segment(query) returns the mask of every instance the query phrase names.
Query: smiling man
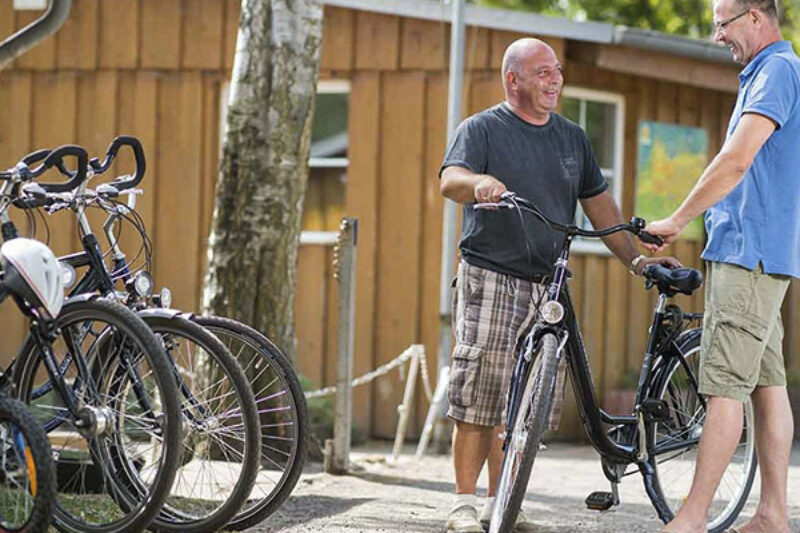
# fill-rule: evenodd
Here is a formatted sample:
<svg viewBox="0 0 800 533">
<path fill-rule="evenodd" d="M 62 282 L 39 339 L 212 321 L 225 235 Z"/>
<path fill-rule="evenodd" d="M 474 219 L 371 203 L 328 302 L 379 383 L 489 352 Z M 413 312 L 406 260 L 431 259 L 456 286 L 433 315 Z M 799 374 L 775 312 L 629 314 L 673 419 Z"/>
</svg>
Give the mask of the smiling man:
<svg viewBox="0 0 800 533">
<path fill-rule="evenodd" d="M 719 482 L 736 448 L 742 429 L 742 402 L 751 397 L 755 408 L 756 444 L 762 479 L 761 498 L 754 517 L 746 524 L 730 531 L 741 533 L 789 533 L 787 501 L 787 473 L 794 425 L 787 394 L 782 347 L 783 329 L 780 310 L 791 277 L 800 277 L 800 61 L 789 42 L 782 40 L 776 0 L 714 0 L 715 40 L 728 46 L 737 62 L 745 66 L 740 75 L 740 89 L 724 146 L 700 178 L 687 199 L 669 218 L 651 223 L 645 230 L 673 243 L 687 223 L 705 211 L 708 242 L 702 256 L 707 262 L 706 302 L 699 379 L 700 392 L 709 397 L 706 422 L 703 429 L 693 483 L 687 501 L 664 532 L 706 533 L 706 516 Z"/>
<path fill-rule="evenodd" d="M 481 522 L 489 522 L 495 487 L 502 463 L 503 413 L 518 339 L 532 323 L 545 277 L 551 273 L 561 235 L 551 232 L 541 224 L 531 223 L 522 229 L 517 214 L 507 210 L 489 212 L 472 208 L 473 202 L 496 202 L 507 188 L 534 202 L 551 218 L 566 224 L 574 219 L 578 199 L 594 227 L 604 227 L 621 222 L 620 212 L 606 185 L 591 150 L 588 139 L 580 127 L 554 112 L 564 81 L 561 65 L 553 49 L 540 40 L 527 38 L 513 42 L 505 52 L 502 69 L 505 101 L 465 120 L 457 130 L 447 150 L 440 172 L 442 195 L 464 205 L 462 233 L 459 245 L 462 256 L 454 299 L 454 327 L 456 342 L 452 356 L 448 415 L 455 420 L 453 455 L 457 495 L 446 524 L 449 532 L 483 532 Z M 672 258 L 644 258 L 626 233 L 618 233 L 607 238 L 606 244 L 631 271 L 640 274 L 646 263 L 655 262 L 675 267 L 680 265 Z M 489 470 L 489 499 L 479 514 L 476 494 L 477 479 L 487 457 Z M 563 391 L 564 369 L 561 365 L 550 427 L 557 425 L 560 395 Z M 518 532 L 534 528 L 520 512 L 516 526 Z"/>
</svg>

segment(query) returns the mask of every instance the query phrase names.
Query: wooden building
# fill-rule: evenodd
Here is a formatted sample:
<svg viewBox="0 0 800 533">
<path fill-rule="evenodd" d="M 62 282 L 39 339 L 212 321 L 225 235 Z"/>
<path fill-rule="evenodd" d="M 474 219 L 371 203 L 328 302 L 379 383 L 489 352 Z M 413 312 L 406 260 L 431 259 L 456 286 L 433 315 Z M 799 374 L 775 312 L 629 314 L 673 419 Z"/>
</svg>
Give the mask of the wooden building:
<svg viewBox="0 0 800 533">
<path fill-rule="evenodd" d="M 434 377 L 437 351 L 442 202 L 436 177 L 445 148 L 449 42 L 449 8 L 434 0 L 326 0 L 321 60 L 320 105 L 332 118 L 316 138 L 304 220 L 306 235 L 299 255 L 297 303 L 299 370 L 317 386 L 331 384 L 335 369 L 336 295 L 325 232 L 336 231 L 341 215 L 360 218 L 356 323 L 356 376 L 391 360 L 411 343 L 424 343 Z M 218 161 L 221 115 L 234 52 L 240 0 L 74 0 L 70 19 L 56 35 L 22 57 L 0 76 L 0 166 L 10 166 L 32 149 L 76 142 L 98 155 L 114 135 L 124 133 L 141 137 L 148 157 L 148 173 L 139 205 L 154 242 L 156 282 L 172 287 L 177 308 L 198 309 Z M 596 149 L 608 155 L 605 170 L 626 216 L 634 210 L 638 125 L 644 120 L 703 128 L 707 134 L 709 159 L 719 149 L 736 94 L 738 69 L 725 59 L 727 52 L 698 41 L 592 23 L 582 23 L 470 6 L 467 10 L 464 114 L 477 112 L 502 100 L 499 68 L 505 47 L 520 36 L 538 35 L 551 44 L 565 65 L 564 112 L 577 120 L 595 108 Z M 615 390 L 640 363 L 654 296 L 605 251 L 587 244 L 574 255 L 572 284 L 598 391 Z M 392 436 L 403 385 L 395 372 L 355 391 L 355 425 L 364 432 L 377 436 Z M 77 231 L 70 215 L 60 214 L 50 220 L 51 243 L 58 254 L 75 250 Z M 4 304 L 1 346 L 9 359 L 24 332 L 21 319 Z M 7 36 L 39 14 L 13 10 L 12 0 L 0 0 L 0 36 Z M 702 242 L 682 240 L 673 251 L 685 263 L 698 266 Z M 800 333 L 786 327 L 791 368 L 800 372 Z M 427 406 L 419 393 L 410 430 L 418 434 Z M 561 427 L 567 436 L 579 433 L 576 411 L 570 408 Z M 785 308 L 789 316 L 800 304 L 800 290 L 793 286 Z M 687 307 L 699 311 L 703 295 L 678 300 Z"/>
</svg>

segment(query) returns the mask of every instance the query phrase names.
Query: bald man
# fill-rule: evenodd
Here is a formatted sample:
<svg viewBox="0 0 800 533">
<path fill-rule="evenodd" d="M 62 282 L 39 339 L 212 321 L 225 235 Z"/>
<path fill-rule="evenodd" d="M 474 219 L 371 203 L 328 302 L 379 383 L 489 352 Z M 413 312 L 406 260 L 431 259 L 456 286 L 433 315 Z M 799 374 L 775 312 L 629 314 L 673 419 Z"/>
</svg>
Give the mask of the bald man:
<svg viewBox="0 0 800 533">
<path fill-rule="evenodd" d="M 535 202 L 550 217 L 564 223 L 573 222 L 578 199 L 594 227 L 601 228 L 622 222 L 622 217 L 597 164 L 588 139 L 580 127 L 555 112 L 564 80 L 561 64 L 552 48 L 540 40 L 528 38 L 513 42 L 505 52 L 502 73 L 505 101 L 469 118 L 459 126 L 447 150 L 439 174 L 442 195 L 463 205 L 463 226 L 459 245 L 461 254 L 454 300 L 454 327 L 456 342 L 452 355 L 448 416 L 455 420 L 453 452 L 457 496 L 447 521 L 448 532 L 483 532 L 481 522 L 488 523 L 503 455 L 500 434 L 504 429 L 504 409 L 517 343 L 536 316 L 535 304 L 544 290 L 543 282 L 550 273 L 563 237 L 532 221 L 523 230 L 516 213 L 509 211 L 475 211 L 473 202 L 496 202 L 507 189 Z M 635 274 L 640 274 L 647 263 L 657 262 L 673 268 L 681 265 L 671 258 L 644 258 L 627 233 L 618 233 L 605 239 L 606 246 Z M 489 497 L 479 514 L 475 483 L 487 458 L 489 470 Z M 557 427 L 564 384 L 564 368 L 561 364 L 549 427 Z M 516 527 L 519 532 L 534 529 L 521 512 Z"/>
</svg>

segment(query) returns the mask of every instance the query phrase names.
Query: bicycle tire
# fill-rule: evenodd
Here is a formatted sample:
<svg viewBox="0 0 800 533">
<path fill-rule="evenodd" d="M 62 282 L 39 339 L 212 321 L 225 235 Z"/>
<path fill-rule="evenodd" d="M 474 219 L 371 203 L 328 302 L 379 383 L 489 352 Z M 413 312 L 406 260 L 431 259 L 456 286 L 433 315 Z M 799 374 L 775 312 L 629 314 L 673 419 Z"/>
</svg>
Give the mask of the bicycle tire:
<svg viewBox="0 0 800 533">
<path fill-rule="evenodd" d="M 214 333 L 234 354 L 243 366 L 252 385 L 267 372 L 279 383 L 275 388 L 285 391 L 285 425 L 278 428 L 295 427 L 291 442 L 282 441 L 288 454 L 286 464 L 278 480 L 274 482 L 269 477 L 272 468 L 276 467 L 273 448 L 269 441 L 275 438 L 276 426 L 272 425 L 268 418 L 262 418 L 261 434 L 262 448 L 261 474 L 248 502 L 227 525 L 227 529 L 242 530 L 259 523 L 275 512 L 290 495 L 296 485 L 303 468 L 307 454 L 308 418 L 305 396 L 294 368 L 288 358 L 265 336 L 255 329 L 237 321 L 221 317 L 204 315 L 194 316 L 193 320 Z M 274 390 L 257 386 L 254 395 L 261 414 L 275 408 L 274 403 L 276 398 Z"/>
<path fill-rule="evenodd" d="M 161 453 L 155 461 L 156 467 L 146 498 L 119 503 L 123 495 L 118 486 L 106 485 L 114 480 L 111 448 L 120 445 L 125 426 L 118 428 L 108 437 L 85 437 L 85 448 L 70 446 L 69 452 L 89 458 L 74 461 L 76 474 L 66 481 L 64 492 L 58 489 L 52 521 L 59 530 L 69 533 L 137 533 L 143 531 L 158 513 L 169 493 L 178 465 L 179 447 L 170 443 L 179 443 L 181 439 L 180 404 L 166 353 L 150 329 L 136 314 L 123 306 L 104 299 L 67 301 L 56 322 L 62 335 L 73 328 L 84 328 L 95 321 L 106 324 L 96 338 L 90 345 L 92 368 L 108 368 L 117 359 L 122 348 L 132 346 L 135 350 L 133 360 L 147 365 L 148 376 L 152 376 L 151 396 L 155 391 L 161 411 L 152 420 L 157 423 L 162 441 Z M 40 353 L 34 341 L 29 338 L 15 365 L 15 380 L 18 398 L 29 405 L 35 414 L 46 415 L 51 406 L 41 403 L 29 404 L 31 394 L 37 387 L 35 381 L 41 362 Z M 91 467 L 101 473 L 100 488 L 108 492 L 109 500 L 101 500 L 97 497 L 87 498 L 88 494 L 100 494 L 86 482 L 95 482 L 88 474 Z M 84 405 L 105 406 L 102 397 L 83 392 L 82 400 Z M 83 375 L 78 365 L 74 365 L 81 378 L 72 382 L 72 387 L 95 380 L 95 375 Z M 122 339 L 121 349 L 115 352 L 104 351 L 111 339 Z M 73 479 L 80 481 L 85 496 L 76 498 L 71 495 L 77 485 L 71 484 Z M 80 434 L 74 424 L 66 443 Z M 60 453 L 60 465 L 64 465 L 65 455 Z M 91 519 L 106 520 L 105 522 L 87 522 Z"/>
<path fill-rule="evenodd" d="M 213 492 L 213 499 L 199 499 L 195 503 L 180 494 L 187 492 L 179 486 L 174 485 L 161 513 L 150 524 L 150 529 L 158 532 L 209 533 L 217 531 L 233 518 L 248 498 L 258 474 L 260 427 L 254 399 L 249 383 L 240 365 L 226 347 L 206 328 L 182 316 L 163 316 L 143 315 L 144 322 L 166 343 L 167 354 L 177 363 L 194 364 L 178 353 L 185 343 L 190 343 L 206 353 L 205 371 L 218 379 L 212 393 L 232 401 L 220 401 L 218 413 L 194 424 L 187 423 L 190 428 L 184 436 L 184 453 L 176 477 L 176 485 L 194 475 L 196 481 L 206 479 L 215 485 L 205 493 Z M 221 488 L 226 476 L 220 461 L 213 458 L 209 450 L 216 446 L 224 455 L 225 462 L 230 463 L 229 458 L 241 461 L 229 477 L 238 476 L 232 489 L 226 494 Z M 185 421 L 193 414 L 190 400 L 199 400 L 196 396 L 186 397 L 200 391 L 179 392 Z M 201 426 L 207 419 L 222 420 L 220 436 L 212 437 L 213 429 L 206 432 Z M 241 433 L 242 455 L 226 439 L 236 438 L 237 442 Z M 209 435 L 203 446 L 189 440 L 202 439 L 204 434 Z M 204 400 L 204 406 L 210 407 L 219 400 Z M 201 472 L 207 468 L 212 473 L 207 477 Z M 199 467 L 201 471 L 199 475 L 192 473 Z M 215 507 L 210 513 L 204 512 L 211 507 Z M 213 388 L 203 383 L 205 390 Z M 201 449 L 204 456 L 196 455 Z M 220 504 L 215 498 L 224 499 Z M 177 508 L 185 502 L 185 508 Z M 238 430 L 240 422 L 243 432 Z M 195 374 L 193 367 L 188 370 Z M 211 370 L 212 364 L 217 370 Z"/>
<path fill-rule="evenodd" d="M 0 533 L 46 533 L 51 522 L 56 492 L 55 471 L 49 442 L 46 433 L 25 404 L 9 397 L 0 397 L 0 426 L 3 426 L 1 444 L 5 454 L 17 449 L 18 440 L 14 432 L 18 431 L 21 437 L 24 450 L 23 457 L 15 454 L 12 460 L 3 460 L 3 466 L 17 464 L 19 469 L 29 473 L 33 465 L 33 479 L 23 487 L 17 487 L 17 491 L 22 490 L 22 494 L 14 497 L 17 502 L 19 497 L 33 499 L 30 512 L 20 524 L 8 524 L 9 511 L 6 505 L 6 500 L 11 491 L 3 487 L 0 505 L 2 520 L 0 520 Z M 4 485 L 17 475 L 4 470 L 2 477 Z M 4 427 L 7 422 L 13 426 L 11 433 Z M 9 444 L 6 440 L 10 435 L 15 442 Z"/>
<path fill-rule="evenodd" d="M 557 354 L 558 344 L 556 336 L 546 332 L 541 338 L 535 364 L 529 373 L 521 397 L 516 417 L 512 422 L 512 433 L 504 455 L 489 527 L 489 533 L 511 533 L 513 529 L 524 498 L 542 435 L 547 426 L 556 379 L 558 360 Z"/>
<path fill-rule="evenodd" d="M 666 401 L 670 414 L 668 423 L 646 422 L 648 450 L 655 450 L 659 443 L 675 442 L 684 435 L 695 435 L 702 432 L 702 423 L 705 418 L 704 409 L 698 399 L 698 392 L 692 385 L 680 391 L 679 387 L 691 382 L 679 360 L 673 359 L 665 371 L 664 377 L 658 382 L 651 397 Z M 708 533 L 723 533 L 734 523 L 746 503 L 753 484 L 757 468 L 757 463 L 754 436 L 754 418 L 752 404 L 749 399 L 743 406 L 744 423 L 743 430 L 744 441 L 742 453 L 736 453 L 725 473 L 715 495 L 727 490 L 732 486 L 736 487 L 735 495 L 725 503 L 725 498 L 715 498 L 715 502 L 724 501 L 721 510 L 719 503 L 713 503 L 709 514 Z M 676 487 L 676 481 L 666 481 L 668 471 L 664 465 L 669 461 L 676 460 L 686 462 L 684 458 L 688 453 L 688 461 L 693 464 L 697 444 L 680 451 L 680 455 L 673 455 L 660 459 L 654 454 L 647 458 L 654 473 L 653 491 L 647 490 L 654 507 L 667 510 L 667 522 L 673 518 L 688 492 L 693 476 L 694 468 L 686 475 L 680 474 L 684 482 Z M 699 361 L 700 335 L 688 331 L 677 342 L 682 355 L 695 375 Z M 680 425 L 676 434 L 675 428 L 680 418 L 690 413 L 689 425 Z M 741 475 L 734 474 L 739 462 L 745 466 Z M 667 494 L 667 486 L 670 491 L 678 494 Z M 696 418 L 699 423 L 692 423 Z"/>
</svg>

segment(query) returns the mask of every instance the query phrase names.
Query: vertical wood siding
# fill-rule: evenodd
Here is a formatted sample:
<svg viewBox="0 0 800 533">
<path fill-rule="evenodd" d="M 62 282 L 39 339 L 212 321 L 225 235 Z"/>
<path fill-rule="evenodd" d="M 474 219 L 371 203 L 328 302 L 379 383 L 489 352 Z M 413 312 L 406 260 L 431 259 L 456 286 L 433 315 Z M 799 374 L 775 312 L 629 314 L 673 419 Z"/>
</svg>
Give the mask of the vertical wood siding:
<svg viewBox="0 0 800 533">
<path fill-rule="evenodd" d="M 77 141 L 98 155 L 113 135 L 124 133 L 141 137 L 148 159 L 148 173 L 138 205 L 154 243 L 156 281 L 172 287 L 177 307 L 198 310 L 218 162 L 220 89 L 232 66 L 239 12 L 239 0 L 76 0 L 69 20 L 58 34 L 18 60 L 0 76 L 0 163 L 7 167 L 32 149 Z M 359 217 L 355 372 L 358 376 L 395 357 L 409 344 L 424 342 L 433 380 L 437 357 L 442 198 L 438 190 L 438 170 L 444 150 L 449 50 L 449 24 L 334 8 L 325 8 L 320 77 L 350 80 L 349 157 L 345 198 L 335 202 L 344 208 L 331 209 L 331 190 L 312 183 L 308 191 L 306 223 L 315 229 L 334 228 L 342 215 Z M 654 297 L 612 257 L 575 254 L 571 289 L 585 337 L 598 394 L 619 386 L 624 373 L 640 367 Z M 547 39 L 565 63 L 567 84 L 623 94 L 626 102 L 623 212 L 627 218 L 633 211 L 638 121 L 657 120 L 707 129 L 710 159 L 724 138 L 733 95 L 605 71 L 570 56 L 568 41 Z M 317 386 L 331 384 L 335 373 L 336 293 L 329 247 L 306 245 L 299 251 L 297 300 L 298 370 Z M 523 35 L 472 27 L 467 28 L 464 113 L 472 114 L 502 100 L 498 71 L 506 45 Z M 395 373 L 354 391 L 355 425 L 365 432 L 384 437 L 393 435 L 403 384 Z M 66 213 L 50 220 L 51 241 L 58 254 L 76 250 L 78 243 L 74 221 Z M 7 301 L 0 309 L 4 326 L 0 345 L 7 361 L 23 336 L 23 321 Z M 0 33 L 5 35 L 35 18 L 37 13 L 12 11 L 12 0 L 0 0 Z M 672 250 L 685 264 L 700 267 L 701 242 L 681 242 Z M 577 437 L 581 425 L 570 393 L 561 433 Z M 789 367 L 800 372 L 800 334 L 787 326 Z M 419 392 L 409 431 L 418 435 L 428 405 Z M 784 311 L 787 323 L 800 307 L 800 289 L 793 283 Z M 678 304 L 693 311 L 702 309 L 702 291 L 693 297 L 679 297 Z M 128 232 L 121 237 L 129 250 L 139 249 L 135 234 Z M 121 160 L 116 170 L 126 172 L 132 162 Z"/>
</svg>

